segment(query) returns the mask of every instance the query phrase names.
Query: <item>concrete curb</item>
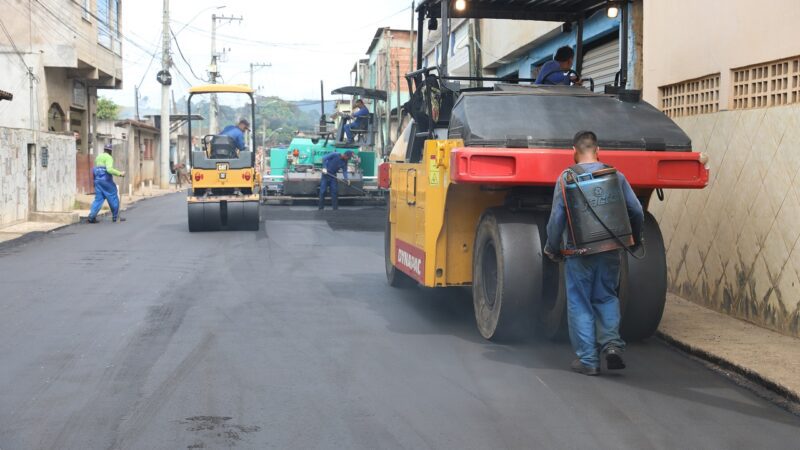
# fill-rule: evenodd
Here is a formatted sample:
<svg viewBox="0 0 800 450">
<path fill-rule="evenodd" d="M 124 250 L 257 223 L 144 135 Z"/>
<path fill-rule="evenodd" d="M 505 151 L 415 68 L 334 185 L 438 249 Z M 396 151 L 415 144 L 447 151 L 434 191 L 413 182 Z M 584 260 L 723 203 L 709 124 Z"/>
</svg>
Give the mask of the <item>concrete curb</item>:
<svg viewBox="0 0 800 450">
<path fill-rule="evenodd" d="M 45 231 L 34 231 L 26 233 L 18 237 L 1 242 L 0 243 L 0 251 L 30 242 L 36 239 L 74 225 L 80 222 L 75 222 L 67 224 L 63 224 L 55 228 Z"/>
<path fill-rule="evenodd" d="M 689 344 L 661 331 L 657 331 L 656 336 L 667 344 L 694 358 L 711 365 L 711 369 L 716 371 L 754 392 L 758 395 L 786 409 L 796 415 L 800 416 L 800 397 L 797 392 L 781 384 L 754 370 L 737 364 L 730 360 Z M 730 377 L 731 373 L 764 389 L 754 389 L 754 386 L 743 383 L 735 377 Z"/>
</svg>

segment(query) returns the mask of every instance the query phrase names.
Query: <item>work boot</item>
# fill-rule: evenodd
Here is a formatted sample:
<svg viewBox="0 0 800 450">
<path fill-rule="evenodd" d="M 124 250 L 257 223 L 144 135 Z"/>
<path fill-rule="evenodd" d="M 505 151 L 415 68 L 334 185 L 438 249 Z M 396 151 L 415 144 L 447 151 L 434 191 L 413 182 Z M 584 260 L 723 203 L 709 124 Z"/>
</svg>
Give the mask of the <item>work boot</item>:
<svg viewBox="0 0 800 450">
<path fill-rule="evenodd" d="M 87 218 L 87 223 L 94 224 L 98 223 L 97 219 L 95 218 Z"/>
<path fill-rule="evenodd" d="M 623 352 L 620 348 L 613 346 L 608 346 L 603 352 L 603 358 L 606 363 L 606 368 L 609 370 L 620 370 L 625 368 L 626 366 L 622 357 Z"/>
<path fill-rule="evenodd" d="M 127 220 L 124 218 L 115 218 L 112 220 L 114 223 L 119 222 L 124 222 Z"/>
<path fill-rule="evenodd" d="M 599 373 L 599 369 L 596 367 L 591 367 L 584 365 L 578 358 L 571 363 L 571 369 L 575 372 L 589 376 L 597 376 Z"/>
</svg>

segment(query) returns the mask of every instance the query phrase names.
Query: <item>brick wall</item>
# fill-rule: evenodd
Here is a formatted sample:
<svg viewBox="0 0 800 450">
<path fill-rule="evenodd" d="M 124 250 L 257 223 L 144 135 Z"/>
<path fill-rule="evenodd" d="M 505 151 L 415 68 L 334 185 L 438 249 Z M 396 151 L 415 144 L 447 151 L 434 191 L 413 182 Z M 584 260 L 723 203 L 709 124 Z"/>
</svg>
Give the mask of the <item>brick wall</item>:
<svg viewBox="0 0 800 450">
<path fill-rule="evenodd" d="M 711 177 L 709 187 L 700 191 L 667 191 L 664 203 L 653 198 L 650 209 L 659 220 L 667 248 L 669 290 L 697 303 L 790 335 L 800 336 L 800 176 L 800 105 L 729 111 L 677 118 L 676 122 L 692 137 L 695 150 L 707 153 L 710 157 Z"/>
</svg>

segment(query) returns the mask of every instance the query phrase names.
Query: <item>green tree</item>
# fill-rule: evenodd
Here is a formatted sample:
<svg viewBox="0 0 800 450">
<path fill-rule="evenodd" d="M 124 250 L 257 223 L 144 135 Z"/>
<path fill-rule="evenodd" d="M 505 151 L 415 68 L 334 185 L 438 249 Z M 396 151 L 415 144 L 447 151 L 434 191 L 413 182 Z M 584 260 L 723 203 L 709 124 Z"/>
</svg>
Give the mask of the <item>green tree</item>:
<svg viewBox="0 0 800 450">
<path fill-rule="evenodd" d="M 109 99 L 101 97 L 99 97 L 97 101 L 97 109 L 96 113 L 98 119 L 103 120 L 116 120 L 118 116 L 120 108 L 116 103 Z"/>
</svg>

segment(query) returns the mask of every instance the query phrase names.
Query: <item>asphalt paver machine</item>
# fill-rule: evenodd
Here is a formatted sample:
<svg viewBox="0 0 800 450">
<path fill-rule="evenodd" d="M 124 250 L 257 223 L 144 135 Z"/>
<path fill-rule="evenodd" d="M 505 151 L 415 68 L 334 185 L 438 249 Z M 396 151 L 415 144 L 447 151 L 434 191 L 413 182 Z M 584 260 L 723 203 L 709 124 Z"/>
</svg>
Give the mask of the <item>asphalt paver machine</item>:
<svg viewBox="0 0 800 450">
<path fill-rule="evenodd" d="M 442 32 L 441 66 L 422 68 L 422 32 L 417 43 L 417 71 L 406 75 L 412 94 L 410 104 L 411 124 L 406 128 L 380 172 L 380 184 L 391 191 L 385 235 L 385 266 L 389 285 L 399 287 L 417 284 L 427 287 L 471 286 L 477 328 L 486 339 L 515 339 L 534 330 L 547 337 L 563 335 L 566 320 L 563 264 L 554 264 L 542 254 L 555 182 L 564 169 L 573 165 L 572 138 L 578 130 L 592 130 L 598 135 L 602 161 L 623 171 L 645 208 L 661 189 L 702 189 L 707 185 L 709 174 L 705 155 L 692 151 L 690 138 L 668 117 L 641 99 L 639 91 L 627 90 L 626 10 L 622 11 L 621 67 L 615 84 L 600 94 L 580 86 L 536 86 L 529 78 L 510 85 L 497 78 L 449 77 L 447 70 L 449 18 L 511 19 L 565 22 L 577 27 L 576 75 L 580 77 L 583 20 L 609 6 L 606 0 L 465 0 L 423 0 L 417 9 L 418 26 L 439 21 Z M 643 234 L 646 256 L 640 260 L 621 253 L 620 296 L 623 319 L 620 331 L 627 340 L 637 340 L 651 336 L 658 327 L 664 308 L 667 280 L 664 242 L 657 221 L 647 212 Z M 491 84 L 491 87 L 466 87 L 461 81 Z"/>
<path fill-rule="evenodd" d="M 237 149 L 234 140 L 227 136 L 216 134 L 209 134 L 202 137 L 200 148 L 193 148 L 191 154 L 191 186 L 188 197 L 188 225 L 190 231 L 215 231 L 223 229 L 236 230 L 258 230 L 261 187 L 261 177 L 256 167 L 255 154 L 252 148 Z M 192 100 L 194 96 L 231 95 L 248 98 L 251 111 L 251 129 L 255 129 L 255 103 L 252 89 L 246 86 L 214 84 L 190 88 L 188 103 L 188 112 L 191 116 Z M 193 142 L 191 120 L 189 126 L 189 142 Z M 255 142 L 251 131 L 249 142 Z"/>
</svg>

